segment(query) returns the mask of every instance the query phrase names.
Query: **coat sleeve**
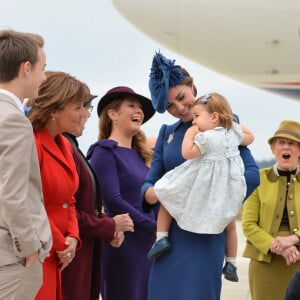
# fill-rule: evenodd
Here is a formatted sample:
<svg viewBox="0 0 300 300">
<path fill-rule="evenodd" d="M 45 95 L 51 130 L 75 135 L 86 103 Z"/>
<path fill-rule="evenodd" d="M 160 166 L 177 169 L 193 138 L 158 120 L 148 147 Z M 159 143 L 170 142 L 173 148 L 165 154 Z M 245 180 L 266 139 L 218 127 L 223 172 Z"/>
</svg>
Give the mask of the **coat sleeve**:
<svg viewBox="0 0 300 300">
<path fill-rule="evenodd" d="M 249 148 L 245 146 L 239 146 L 240 155 L 243 161 L 245 168 L 244 174 L 246 182 L 247 188 L 246 197 L 245 195 L 244 201 L 248 198 L 260 183 L 259 169 L 253 156 Z"/>
<path fill-rule="evenodd" d="M 111 242 L 114 236 L 115 230 L 115 223 L 113 219 L 107 217 L 103 214 L 101 214 L 97 217 L 83 211 L 79 210 L 77 210 L 78 226 L 79 224 L 80 235 L 87 237 L 92 238 L 98 239 L 107 243 Z"/>
<path fill-rule="evenodd" d="M 51 253 L 53 253 L 56 251 L 61 251 L 65 249 L 66 248 L 65 241 L 65 237 L 57 227 L 49 215 L 48 214 L 48 218 L 51 230 L 53 241 L 52 250 L 51 248 Z M 44 163 L 43 158 L 43 153 L 41 144 L 39 139 L 36 134 L 35 137 L 35 143 L 38 156 L 39 163 L 41 171 L 42 172 L 43 172 L 43 168 L 42 167 Z M 47 208 L 46 206 L 46 210 L 47 212 Z"/>
<path fill-rule="evenodd" d="M 105 148 L 100 146 L 95 148 L 92 156 L 90 162 L 97 176 L 101 189 L 103 197 L 106 201 L 105 204 L 109 210 L 111 212 L 115 215 L 119 214 L 128 213 L 133 220 L 136 228 L 138 226 L 140 229 L 140 231 L 152 236 L 155 231 L 156 227 L 156 222 L 148 217 L 142 212 L 137 209 L 127 201 L 125 201 L 121 194 L 118 174 L 118 170 L 115 158 L 113 153 L 111 149 Z"/>
<path fill-rule="evenodd" d="M 66 235 L 67 236 L 75 238 L 78 242 L 77 247 L 77 249 L 80 249 L 82 245 L 82 242 L 79 236 L 79 230 L 75 204 L 76 202 L 75 196 L 73 195 L 70 200 L 69 202 L 68 217 L 68 225 Z M 63 136 L 62 135 L 62 140 L 63 140 L 66 147 L 69 151 L 69 152 L 66 151 L 65 155 L 68 159 L 70 165 L 73 169 L 74 174 L 76 174 L 77 183 L 77 187 L 74 192 L 75 193 L 78 188 L 79 180 L 79 176 L 77 172 L 76 165 L 76 163 L 74 159 L 74 150 L 72 146 L 68 140 Z"/>
<path fill-rule="evenodd" d="M 33 208 L 28 207 L 28 193 L 30 174 L 30 164 L 32 152 L 35 146 L 33 136 L 32 128 L 30 122 L 24 117 L 17 113 L 15 114 L 10 114 L 0 121 L 0 134 L 1 138 L 0 161 L 1 168 L 0 175 L 0 210 L 1 218 L 8 229 L 11 236 L 14 242 L 14 254 L 20 257 L 25 257 L 35 252 L 41 248 L 40 240 L 36 232 L 32 218 Z"/>
<path fill-rule="evenodd" d="M 165 173 L 166 172 L 163 161 L 163 145 L 164 141 L 165 133 L 167 126 L 163 125 L 161 128 L 157 139 L 152 161 L 151 166 L 141 188 L 141 193 L 143 201 L 143 210 L 147 212 L 151 210 L 153 207 L 157 208 L 156 204 L 152 205 L 147 203 L 144 196 L 145 192 L 151 187 L 153 187 L 157 180 L 159 180 Z"/>
<path fill-rule="evenodd" d="M 266 216 L 261 216 L 260 194 L 257 188 L 250 196 L 244 204 L 243 207 L 242 220 L 242 224 L 243 232 L 249 242 L 261 252 L 266 255 L 267 255 L 270 248 L 271 242 L 273 241 L 274 237 L 273 237 L 259 225 L 260 219 Z"/>
<path fill-rule="evenodd" d="M 72 197 L 71 202 L 70 200 L 68 215 L 69 220 L 68 225 L 68 231 L 66 232 L 66 236 L 69 236 L 74 238 L 78 240 L 77 249 L 78 249 L 82 246 L 82 242 L 79 236 L 79 230 L 77 217 L 76 213 L 75 202 L 76 202 L 75 197 Z"/>
</svg>

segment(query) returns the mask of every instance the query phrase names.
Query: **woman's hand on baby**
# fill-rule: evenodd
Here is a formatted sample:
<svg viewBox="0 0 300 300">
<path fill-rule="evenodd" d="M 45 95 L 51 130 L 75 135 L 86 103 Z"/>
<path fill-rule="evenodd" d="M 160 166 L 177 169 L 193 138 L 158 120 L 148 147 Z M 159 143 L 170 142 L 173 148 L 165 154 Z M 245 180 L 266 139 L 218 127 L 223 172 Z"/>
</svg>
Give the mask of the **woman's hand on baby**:
<svg viewBox="0 0 300 300">
<path fill-rule="evenodd" d="M 154 188 L 153 187 L 149 187 L 146 191 L 144 195 L 145 199 L 147 203 L 153 205 L 157 203 L 158 201 L 158 199 L 154 191 Z"/>
</svg>

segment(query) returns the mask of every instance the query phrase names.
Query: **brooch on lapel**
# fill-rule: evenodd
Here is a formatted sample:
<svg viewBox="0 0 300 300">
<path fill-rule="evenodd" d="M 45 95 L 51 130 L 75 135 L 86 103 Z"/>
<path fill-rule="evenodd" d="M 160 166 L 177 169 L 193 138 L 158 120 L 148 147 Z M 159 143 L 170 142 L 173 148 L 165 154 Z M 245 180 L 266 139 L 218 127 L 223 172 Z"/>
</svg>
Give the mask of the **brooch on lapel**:
<svg viewBox="0 0 300 300">
<path fill-rule="evenodd" d="M 168 144 L 170 144 L 174 138 L 174 133 L 171 133 L 168 138 L 167 141 Z"/>
</svg>

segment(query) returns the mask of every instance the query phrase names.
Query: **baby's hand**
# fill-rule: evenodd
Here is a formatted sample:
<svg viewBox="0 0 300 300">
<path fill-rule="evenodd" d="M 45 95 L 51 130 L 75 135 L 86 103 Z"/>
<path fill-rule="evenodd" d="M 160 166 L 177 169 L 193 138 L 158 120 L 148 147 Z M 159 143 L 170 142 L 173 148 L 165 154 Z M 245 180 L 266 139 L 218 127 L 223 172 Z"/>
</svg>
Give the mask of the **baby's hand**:
<svg viewBox="0 0 300 300">
<path fill-rule="evenodd" d="M 188 135 L 194 136 L 198 133 L 200 132 L 197 126 L 193 125 L 191 127 L 187 129 L 186 134 L 190 134 Z"/>
<path fill-rule="evenodd" d="M 197 126 L 193 125 L 189 128 L 188 128 L 185 134 L 182 144 L 182 154 L 183 158 L 188 159 L 192 159 L 201 155 L 200 151 L 198 147 L 194 142 L 195 135 L 199 133 L 200 132 Z"/>
</svg>

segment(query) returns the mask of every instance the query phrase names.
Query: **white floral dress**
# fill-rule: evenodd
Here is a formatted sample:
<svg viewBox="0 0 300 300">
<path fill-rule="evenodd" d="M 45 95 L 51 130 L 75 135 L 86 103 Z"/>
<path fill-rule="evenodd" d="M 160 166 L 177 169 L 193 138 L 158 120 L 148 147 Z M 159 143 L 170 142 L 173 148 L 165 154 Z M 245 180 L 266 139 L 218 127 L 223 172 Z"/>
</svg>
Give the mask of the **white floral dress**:
<svg viewBox="0 0 300 300">
<path fill-rule="evenodd" d="M 244 176 L 244 165 L 239 153 L 238 147 L 242 140 L 242 131 L 240 125 L 234 124 L 231 129 L 227 129 L 220 127 L 200 133 L 195 136 L 194 142 L 199 148 L 202 155 L 194 159 L 188 160 L 165 174 L 154 186 L 154 190 L 159 200 L 177 222 L 179 227 L 185 230 L 197 233 L 217 234 L 223 231 L 230 222 L 237 214 L 241 206 L 246 193 L 246 184 Z"/>
</svg>

